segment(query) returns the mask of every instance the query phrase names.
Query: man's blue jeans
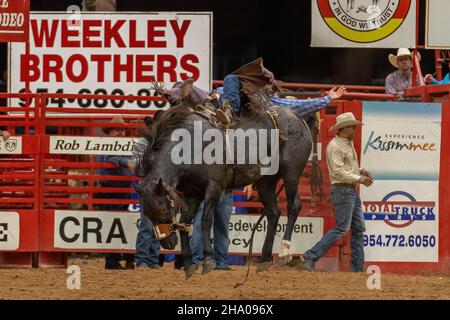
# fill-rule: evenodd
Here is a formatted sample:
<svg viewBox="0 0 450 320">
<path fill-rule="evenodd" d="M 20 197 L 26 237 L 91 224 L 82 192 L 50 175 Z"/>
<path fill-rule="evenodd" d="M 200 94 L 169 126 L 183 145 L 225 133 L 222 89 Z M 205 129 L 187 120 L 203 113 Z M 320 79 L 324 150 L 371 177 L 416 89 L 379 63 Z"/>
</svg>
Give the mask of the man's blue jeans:
<svg viewBox="0 0 450 320">
<path fill-rule="evenodd" d="M 228 259 L 228 254 L 229 240 L 228 236 L 229 230 L 229 222 L 231 217 L 233 202 L 233 198 L 231 193 L 222 195 L 221 199 L 220 199 L 214 219 L 213 230 L 213 246 L 216 263 L 216 268 L 226 268 L 229 266 Z M 204 206 L 202 201 L 194 217 L 193 224 L 193 230 L 190 241 L 192 256 L 192 260 L 194 264 L 199 265 L 203 259 L 203 238 L 202 225 L 203 210 Z"/>
<path fill-rule="evenodd" d="M 219 100 L 223 103 L 223 100 L 228 100 L 237 115 L 239 115 L 241 110 L 241 105 L 240 94 L 241 86 L 240 79 L 235 75 L 228 75 L 224 78 L 223 93 Z"/>
<path fill-rule="evenodd" d="M 331 191 L 331 201 L 335 208 L 336 224 L 328 233 L 324 235 L 322 239 L 303 255 L 309 260 L 316 261 L 322 257 L 331 247 L 335 242 L 343 237 L 351 228 L 352 232 L 351 239 L 351 263 L 350 272 L 364 272 L 364 253 L 363 234 L 365 231 L 365 226 L 360 197 L 354 189 L 340 186 L 332 186 Z"/>
<path fill-rule="evenodd" d="M 142 200 L 140 200 L 140 222 L 138 227 L 139 231 L 137 236 L 136 245 L 136 264 L 141 265 L 154 266 L 159 265 L 160 242 L 156 238 L 154 234 L 153 227 L 151 220 L 143 214 L 143 209 Z"/>
</svg>

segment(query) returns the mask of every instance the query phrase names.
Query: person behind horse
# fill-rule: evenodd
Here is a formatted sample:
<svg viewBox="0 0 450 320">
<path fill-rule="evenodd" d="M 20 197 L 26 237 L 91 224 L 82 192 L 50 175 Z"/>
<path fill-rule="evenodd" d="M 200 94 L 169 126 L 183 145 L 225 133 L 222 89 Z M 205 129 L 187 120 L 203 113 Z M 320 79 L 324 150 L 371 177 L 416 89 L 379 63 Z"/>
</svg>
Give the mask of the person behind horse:
<svg viewBox="0 0 450 320">
<path fill-rule="evenodd" d="M 102 163 L 111 163 L 115 165 L 115 168 L 99 168 L 99 174 L 106 176 L 125 176 L 129 175 L 129 171 L 126 167 L 131 159 L 131 156 L 102 155 L 98 157 L 98 161 Z M 107 253 L 105 256 L 105 269 L 123 269 L 120 263 L 122 258 L 122 253 Z M 127 188 L 131 187 L 131 181 L 101 180 L 100 187 Z M 127 132 L 126 128 L 118 127 L 106 127 L 102 129 L 102 132 L 111 137 L 125 137 Z M 101 210 L 109 211 L 113 210 L 124 211 L 128 210 L 128 204 L 113 204 L 105 203 L 100 205 Z M 127 193 L 102 193 L 100 198 L 107 199 L 130 199 L 130 195 Z M 134 254 L 125 254 L 123 256 L 126 262 L 125 267 L 127 269 L 134 269 Z M 122 117 L 116 116 L 110 122 L 114 124 L 123 124 L 125 123 Z"/>
<path fill-rule="evenodd" d="M 213 224 L 213 241 L 214 255 L 216 263 L 216 270 L 232 270 L 229 265 L 228 259 L 229 237 L 228 238 L 229 230 L 229 225 L 233 208 L 233 198 L 231 190 L 227 190 L 221 197 L 217 206 Z M 198 267 L 203 259 L 203 241 L 204 243 L 202 228 L 202 220 L 204 208 L 204 203 L 202 202 L 199 206 L 194 216 L 193 225 L 193 229 L 190 241 L 192 256 L 192 262 Z"/>
<path fill-rule="evenodd" d="M 448 65 L 449 71 L 444 78 L 440 81 L 439 81 L 432 76 L 431 74 L 427 74 L 424 79 L 427 84 L 440 85 L 446 84 L 450 84 L 450 58 L 444 58 L 443 63 L 447 63 Z"/>
<path fill-rule="evenodd" d="M 336 225 L 317 243 L 310 249 L 305 252 L 301 259 L 307 271 L 315 271 L 315 262 L 321 258 L 332 246 L 335 242 L 343 237 L 351 228 L 352 232 L 351 237 L 351 272 L 364 272 L 364 251 L 363 234 L 365 230 L 365 225 L 360 196 L 357 191 L 357 185 L 362 184 L 367 187 L 371 186 L 374 180 L 369 172 L 359 167 L 356 153 L 353 142 L 355 131 L 357 125 L 363 125 L 360 121 L 356 120 L 352 112 L 347 112 L 339 115 L 336 120 L 336 124 L 330 130 L 337 131 L 337 135 L 331 140 L 326 149 L 326 157 L 331 183 L 331 201 L 335 209 Z"/>
</svg>

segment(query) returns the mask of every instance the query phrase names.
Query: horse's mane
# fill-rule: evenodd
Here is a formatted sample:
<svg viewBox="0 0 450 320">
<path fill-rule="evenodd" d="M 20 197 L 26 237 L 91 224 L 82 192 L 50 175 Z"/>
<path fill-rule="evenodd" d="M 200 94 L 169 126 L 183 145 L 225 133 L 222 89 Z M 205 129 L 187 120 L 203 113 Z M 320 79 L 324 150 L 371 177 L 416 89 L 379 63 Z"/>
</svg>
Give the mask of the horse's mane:
<svg viewBox="0 0 450 320">
<path fill-rule="evenodd" d="M 151 170 L 155 169 L 155 164 L 150 161 L 151 154 L 160 150 L 167 136 L 171 134 L 176 129 L 180 128 L 184 124 L 187 117 L 192 113 L 192 109 L 188 106 L 184 104 L 179 104 L 181 105 L 174 106 L 162 113 L 157 120 L 153 122 L 150 126 L 140 130 L 140 134 L 145 140 L 144 145 L 146 143 L 145 150 L 137 151 L 139 154 L 136 172 L 139 177 L 146 177 Z"/>
</svg>

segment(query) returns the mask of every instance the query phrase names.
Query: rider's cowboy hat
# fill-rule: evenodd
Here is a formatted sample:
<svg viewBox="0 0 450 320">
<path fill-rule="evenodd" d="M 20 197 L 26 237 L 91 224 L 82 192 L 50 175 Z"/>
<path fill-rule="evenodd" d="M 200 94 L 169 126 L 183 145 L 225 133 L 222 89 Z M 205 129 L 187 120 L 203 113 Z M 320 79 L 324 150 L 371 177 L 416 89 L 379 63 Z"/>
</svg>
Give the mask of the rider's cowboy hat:
<svg viewBox="0 0 450 320">
<path fill-rule="evenodd" d="M 412 59 L 411 60 L 413 59 L 413 53 L 407 48 L 399 48 L 397 52 L 397 55 L 391 54 L 390 53 L 388 58 L 390 62 L 394 67 L 399 68 L 398 61 L 397 61 L 399 57 L 404 56 L 408 56 Z M 417 52 L 417 54 L 419 62 L 420 62 L 421 58 L 421 56 L 419 52 Z"/>
<path fill-rule="evenodd" d="M 122 116 L 114 116 L 110 122 L 112 124 L 125 124 L 125 122 Z M 112 129 L 125 129 L 127 128 L 119 127 L 103 127 L 102 129 L 103 133 L 108 134 L 109 134 Z"/>
<path fill-rule="evenodd" d="M 345 113 L 343 113 L 336 117 L 336 123 L 332 128 L 331 126 L 330 131 L 335 131 L 346 127 L 358 125 L 363 125 L 363 123 L 355 119 L 353 113 L 349 112 Z"/>
</svg>

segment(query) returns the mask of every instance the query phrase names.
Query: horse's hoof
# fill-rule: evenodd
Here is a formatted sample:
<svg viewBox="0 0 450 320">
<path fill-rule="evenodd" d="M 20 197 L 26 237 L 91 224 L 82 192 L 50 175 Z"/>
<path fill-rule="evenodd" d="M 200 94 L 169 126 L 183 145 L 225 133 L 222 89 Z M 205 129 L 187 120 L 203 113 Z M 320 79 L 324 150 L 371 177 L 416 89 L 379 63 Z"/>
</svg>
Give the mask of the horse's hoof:
<svg viewBox="0 0 450 320">
<path fill-rule="evenodd" d="M 185 274 L 186 280 L 190 278 L 195 272 L 198 268 L 199 267 L 195 264 L 191 264 L 189 267 L 184 270 L 185 272 Z"/>
<path fill-rule="evenodd" d="M 267 271 L 272 264 L 271 262 L 261 262 L 263 263 L 258 263 L 257 265 L 256 272 L 258 272 Z"/>
<path fill-rule="evenodd" d="M 208 261 L 203 264 L 202 273 L 202 274 L 206 274 L 210 272 L 215 269 L 216 265 L 215 260 L 214 261 L 213 259 Z"/>
<path fill-rule="evenodd" d="M 292 258 L 292 255 L 288 254 L 290 255 L 280 256 L 278 258 L 278 264 L 281 266 L 287 265 L 291 262 Z"/>
</svg>

